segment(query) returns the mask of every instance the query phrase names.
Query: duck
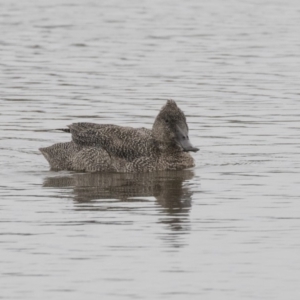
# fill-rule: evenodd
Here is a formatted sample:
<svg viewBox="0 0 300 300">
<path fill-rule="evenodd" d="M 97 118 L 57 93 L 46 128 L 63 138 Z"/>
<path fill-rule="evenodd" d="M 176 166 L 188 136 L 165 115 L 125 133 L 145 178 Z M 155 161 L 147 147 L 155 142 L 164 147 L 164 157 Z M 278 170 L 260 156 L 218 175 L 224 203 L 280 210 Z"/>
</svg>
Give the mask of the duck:
<svg viewBox="0 0 300 300">
<path fill-rule="evenodd" d="M 200 150 L 192 145 L 189 138 L 189 130 L 185 116 L 174 100 L 167 100 L 166 104 L 162 107 L 156 118 L 151 129 L 126 127 L 115 125 L 90 123 L 86 122 L 74 123 L 60 130 L 71 134 L 72 140 L 68 142 L 61 143 L 57 143 L 51 146 L 39 149 L 50 165 L 51 170 L 62 170 L 92 172 L 118 172 L 122 173 L 133 172 L 148 172 L 170 170 L 181 170 L 194 167 L 195 165 L 194 160 L 190 153 Z"/>
</svg>

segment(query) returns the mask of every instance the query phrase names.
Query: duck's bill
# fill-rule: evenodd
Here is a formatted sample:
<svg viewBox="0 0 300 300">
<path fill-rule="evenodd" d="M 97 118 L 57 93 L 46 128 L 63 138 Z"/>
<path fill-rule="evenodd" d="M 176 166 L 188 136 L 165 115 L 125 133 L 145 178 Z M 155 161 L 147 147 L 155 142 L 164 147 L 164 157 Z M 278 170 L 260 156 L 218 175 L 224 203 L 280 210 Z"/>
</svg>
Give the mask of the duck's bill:
<svg viewBox="0 0 300 300">
<path fill-rule="evenodd" d="M 190 142 L 188 135 L 188 131 L 184 128 L 184 129 L 177 126 L 177 132 L 176 139 L 178 143 L 183 149 L 183 151 L 187 152 L 190 151 L 195 152 L 199 151 L 199 148 L 194 147 Z"/>
<path fill-rule="evenodd" d="M 190 142 L 188 139 L 181 139 L 178 141 L 181 146 L 185 152 L 186 152 L 190 151 L 195 152 L 199 151 L 199 148 L 194 147 Z"/>
</svg>

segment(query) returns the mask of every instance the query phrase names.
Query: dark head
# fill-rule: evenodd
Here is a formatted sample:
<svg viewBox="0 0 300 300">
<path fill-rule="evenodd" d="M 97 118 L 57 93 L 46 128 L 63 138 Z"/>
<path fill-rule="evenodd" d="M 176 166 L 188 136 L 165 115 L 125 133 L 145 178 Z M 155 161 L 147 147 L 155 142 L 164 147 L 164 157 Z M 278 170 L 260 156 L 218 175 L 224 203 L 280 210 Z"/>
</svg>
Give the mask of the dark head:
<svg viewBox="0 0 300 300">
<path fill-rule="evenodd" d="M 164 144 L 168 144 L 170 145 L 175 144 L 179 146 L 184 151 L 191 151 L 195 152 L 200 149 L 193 147 L 189 140 L 188 130 L 188 126 L 186 122 L 186 118 L 184 114 L 178 107 L 174 100 L 168 100 L 166 104 L 162 108 L 160 112 L 156 118 L 152 129 L 153 135 L 155 139 Z"/>
</svg>

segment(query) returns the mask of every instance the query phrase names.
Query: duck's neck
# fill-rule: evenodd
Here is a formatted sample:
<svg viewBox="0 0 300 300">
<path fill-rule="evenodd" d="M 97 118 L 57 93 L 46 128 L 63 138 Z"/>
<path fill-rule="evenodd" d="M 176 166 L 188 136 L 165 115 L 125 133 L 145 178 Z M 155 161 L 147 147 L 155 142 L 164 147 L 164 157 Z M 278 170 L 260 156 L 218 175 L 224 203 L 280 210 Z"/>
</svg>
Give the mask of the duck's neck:
<svg viewBox="0 0 300 300">
<path fill-rule="evenodd" d="M 172 154 L 175 152 L 179 152 L 182 151 L 181 147 L 177 144 L 174 138 L 171 133 L 167 132 L 162 124 L 156 120 L 153 125 L 152 130 L 152 136 L 155 141 L 156 144 L 160 151 L 160 152 L 164 152 Z"/>
<path fill-rule="evenodd" d="M 156 142 L 157 146 L 160 151 L 160 152 L 165 153 L 172 155 L 175 153 L 183 152 L 180 146 L 174 141 L 175 142 L 167 142 L 169 143 L 158 141 L 156 139 Z"/>
</svg>

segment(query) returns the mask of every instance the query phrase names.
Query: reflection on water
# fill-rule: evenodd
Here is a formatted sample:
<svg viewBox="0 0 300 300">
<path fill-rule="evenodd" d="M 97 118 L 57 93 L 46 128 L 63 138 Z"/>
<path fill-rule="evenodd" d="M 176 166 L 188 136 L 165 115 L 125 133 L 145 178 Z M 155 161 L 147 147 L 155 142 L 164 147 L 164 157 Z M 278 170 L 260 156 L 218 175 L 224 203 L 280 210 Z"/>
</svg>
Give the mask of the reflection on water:
<svg viewBox="0 0 300 300">
<path fill-rule="evenodd" d="M 168 171 L 149 173 L 74 173 L 70 175 L 50 177 L 44 179 L 43 187 L 65 188 L 69 188 L 73 189 L 73 196 L 75 203 L 80 204 L 76 206 L 76 209 L 83 210 L 114 210 L 116 206 L 109 206 L 108 199 L 115 199 L 121 202 L 144 202 L 153 201 L 148 197 L 153 197 L 159 205 L 165 209 L 164 212 L 167 216 L 160 216 L 159 222 L 169 225 L 170 229 L 176 231 L 187 231 L 186 223 L 191 206 L 192 192 L 189 188 L 186 182 L 194 177 L 193 171 L 189 170 L 183 170 L 181 171 Z M 134 207 L 122 206 L 122 210 L 134 209 Z M 94 206 L 96 200 L 98 205 Z"/>
<path fill-rule="evenodd" d="M 155 197 L 157 201 L 162 207 L 167 208 L 170 213 L 187 208 L 191 207 L 191 192 L 188 188 L 183 186 L 183 182 L 193 178 L 194 174 L 191 170 L 184 170 L 182 171 L 170 171 L 151 173 L 76 173 L 66 176 L 49 177 L 44 180 L 43 187 L 72 187 L 74 190 L 74 200 L 78 202 L 88 202 L 93 200 L 106 199 L 118 199 L 122 201 L 141 201 L 137 197 Z"/>
</svg>

